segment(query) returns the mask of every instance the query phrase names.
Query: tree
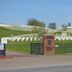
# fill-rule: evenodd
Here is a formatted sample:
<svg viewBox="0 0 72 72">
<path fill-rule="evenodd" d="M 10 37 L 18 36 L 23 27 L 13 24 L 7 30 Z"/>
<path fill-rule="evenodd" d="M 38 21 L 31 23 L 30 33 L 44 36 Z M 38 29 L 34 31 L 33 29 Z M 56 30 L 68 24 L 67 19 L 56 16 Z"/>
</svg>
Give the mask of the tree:
<svg viewBox="0 0 72 72">
<path fill-rule="evenodd" d="M 69 27 L 71 27 L 71 23 L 69 21 L 68 26 Z"/>
<path fill-rule="evenodd" d="M 28 20 L 27 25 L 37 26 L 41 27 L 45 27 L 45 23 L 33 18 L 32 18 Z"/>
<path fill-rule="evenodd" d="M 48 28 L 55 29 L 56 29 L 56 23 L 49 23 Z"/>
<path fill-rule="evenodd" d="M 62 30 L 65 31 L 67 30 L 67 25 L 66 24 L 62 24 Z"/>
</svg>

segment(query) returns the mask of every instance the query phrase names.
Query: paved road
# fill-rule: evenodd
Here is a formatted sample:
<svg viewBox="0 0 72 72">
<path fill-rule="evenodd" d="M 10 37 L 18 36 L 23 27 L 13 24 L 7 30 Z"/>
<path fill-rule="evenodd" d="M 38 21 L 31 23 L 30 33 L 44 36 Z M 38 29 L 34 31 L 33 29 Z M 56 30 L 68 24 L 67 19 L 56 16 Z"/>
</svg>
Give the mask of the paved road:
<svg viewBox="0 0 72 72">
<path fill-rule="evenodd" d="M 72 72 L 72 65 L 63 65 L 61 66 L 53 66 L 41 67 L 37 68 L 39 67 L 35 68 L 26 68 L 20 69 L 8 70 L 0 70 L 0 72 Z"/>
</svg>

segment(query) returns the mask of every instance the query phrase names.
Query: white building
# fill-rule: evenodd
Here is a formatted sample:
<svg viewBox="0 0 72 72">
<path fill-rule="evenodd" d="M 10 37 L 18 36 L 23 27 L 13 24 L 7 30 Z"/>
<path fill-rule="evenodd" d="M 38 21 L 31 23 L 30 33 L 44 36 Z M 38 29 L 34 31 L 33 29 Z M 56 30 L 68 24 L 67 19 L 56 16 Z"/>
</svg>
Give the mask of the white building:
<svg viewBox="0 0 72 72">
<path fill-rule="evenodd" d="M 72 27 L 67 27 L 67 32 L 72 32 Z"/>
</svg>

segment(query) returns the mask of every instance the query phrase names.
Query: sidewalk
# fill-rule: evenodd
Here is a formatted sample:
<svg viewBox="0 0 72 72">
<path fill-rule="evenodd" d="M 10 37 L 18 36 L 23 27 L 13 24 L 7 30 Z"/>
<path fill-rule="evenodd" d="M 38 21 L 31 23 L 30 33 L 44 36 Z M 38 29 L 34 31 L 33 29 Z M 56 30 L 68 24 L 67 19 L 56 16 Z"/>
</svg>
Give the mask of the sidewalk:
<svg viewBox="0 0 72 72">
<path fill-rule="evenodd" d="M 66 64 L 72 64 L 72 55 L 60 55 L 46 56 L 37 55 L 33 55 L 31 56 L 27 56 L 17 57 L 6 59 L 0 59 L 0 69 L 8 69 L 19 68 L 23 67 L 22 68 L 24 67 L 25 68 L 29 67 L 28 68 L 30 67 L 39 66 L 44 66 L 48 65 L 46 66 L 50 65 L 54 65 L 61 64 L 59 65 L 63 64 L 61 65 Z"/>
</svg>

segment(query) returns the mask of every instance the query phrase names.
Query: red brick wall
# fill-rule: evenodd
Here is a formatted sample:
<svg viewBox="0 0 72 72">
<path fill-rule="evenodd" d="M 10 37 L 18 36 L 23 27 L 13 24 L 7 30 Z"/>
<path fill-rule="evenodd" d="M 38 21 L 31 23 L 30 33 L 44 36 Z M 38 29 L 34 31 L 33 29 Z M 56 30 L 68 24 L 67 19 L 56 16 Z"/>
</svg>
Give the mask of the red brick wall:
<svg viewBox="0 0 72 72">
<path fill-rule="evenodd" d="M 44 55 L 54 55 L 55 53 L 55 43 L 54 36 L 44 36 L 43 40 L 44 46 Z M 51 41 L 51 45 L 48 45 L 48 41 Z"/>
</svg>

